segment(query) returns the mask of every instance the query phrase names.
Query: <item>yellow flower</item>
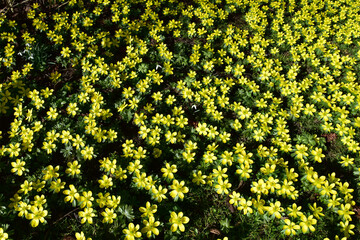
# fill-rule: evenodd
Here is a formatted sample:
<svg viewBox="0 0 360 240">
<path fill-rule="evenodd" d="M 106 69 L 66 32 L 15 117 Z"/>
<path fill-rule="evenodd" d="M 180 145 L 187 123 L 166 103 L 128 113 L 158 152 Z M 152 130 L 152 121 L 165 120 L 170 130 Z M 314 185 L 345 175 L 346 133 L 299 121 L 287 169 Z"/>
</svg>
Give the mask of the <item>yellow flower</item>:
<svg viewBox="0 0 360 240">
<path fill-rule="evenodd" d="M 230 189 L 232 185 L 231 182 L 230 184 L 228 179 L 224 180 L 220 177 L 218 179 L 218 183 L 215 187 L 217 194 L 225 194 L 223 193 L 228 194 L 229 192 L 229 187 Z"/>
<path fill-rule="evenodd" d="M 11 158 L 15 156 L 15 157 L 19 156 L 20 150 L 21 150 L 20 147 L 20 143 L 12 144 L 11 142 L 9 145 L 9 149 L 8 147 L 7 150 L 9 153 Z"/>
<path fill-rule="evenodd" d="M 120 203 L 121 200 L 121 196 L 117 196 L 113 195 L 105 200 L 107 200 L 106 206 L 107 204 L 107 207 L 115 209 Z"/>
<path fill-rule="evenodd" d="M 92 206 L 92 202 L 94 199 L 92 196 L 92 192 L 90 191 L 86 192 L 82 192 L 83 197 L 82 195 L 79 200 L 80 203 L 80 207 L 83 208 L 88 207 L 88 208 Z"/>
<path fill-rule="evenodd" d="M 176 135 L 177 137 L 177 132 L 166 131 L 168 132 L 165 134 L 166 140 L 168 142 L 172 143 L 172 144 L 176 143 L 177 140 Z"/>
<path fill-rule="evenodd" d="M 154 92 L 152 96 L 152 98 L 153 98 L 155 102 L 161 101 L 162 99 L 162 94 L 159 90 L 158 92 Z"/>
<path fill-rule="evenodd" d="M 68 167 L 65 172 L 71 176 L 76 176 L 74 175 L 80 174 L 81 170 L 80 169 L 81 165 L 77 163 L 79 162 L 75 160 L 76 161 L 70 162 L 68 162 L 67 165 Z"/>
<path fill-rule="evenodd" d="M 317 147 L 315 149 L 311 151 L 311 153 L 314 157 L 314 161 L 321 163 L 322 162 L 322 158 L 326 157 L 325 156 L 322 152 L 322 149 Z"/>
<path fill-rule="evenodd" d="M 162 152 L 163 151 L 158 148 L 154 148 L 153 153 L 154 158 L 159 158 L 161 156 Z"/>
<path fill-rule="evenodd" d="M 75 236 L 76 240 L 92 240 L 92 238 L 86 238 L 83 232 L 78 233 L 77 231 L 75 234 Z"/>
<path fill-rule="evenodd" d="M 113 220 L 118 216 L 116 215 L 118 214 L 114 213 L 114 209 L 105 208 L 107 209 L 100 214 L 105 218 L 101 221 L 104 223 L 111 223 L 109 224 L 113 223 Z"/>
<path fill-rule="evenodd" d="M 313 112 L 314 113 L 316 112 L 316 108 L 315 108 L 314 104 L 309 104 L 307 103 L 304 109 L 304 111 L 303 109 L 305 115 L 309 115 L 313 116 Z"/>
<path fill-rule="evenodd" d="M 16 161 L 15 162 L 11 162 L 11 166 L 13 167 L 11 170 L 12 173 L 16 173 L 19 176 L 21 176 L 25 170 L 25 168 L 24 167 L 26 163 L 25 162 L 20 160 L 21 159 L 16 159 Z"/>
<path fill-rule="evenodd" d="M 61 53 L 61 55 L 65 58 L 70 57 L 71 49 L 70 51 L 69 47 L 63 47 Z"/>
<path fill-rule="evenodd" d="M 318 219 L 320 219 L 320 216 L 324 216 L 323 212 L 322 214 L 323 208 L 321 207 L 317 207 L 317 203 L 314 203 L 312 207 L 310 204 L 309 208 L 313 211 L 313 215 Z"/>
<path fill-rule="evenodd" d="M 278 182 L 279 182 L 279 179 L 275 179 L 271 176 L 266 182 L 266 187 L 269 191 L 270 190 L 271 193 L 273 193 L 276 191 L 274 190 L 278 190 L 282 187 L 281 186 Z"/>
<path fill-rule="evenodd" d="M 207 129 L 207 124 L 205 123 L 199 123 L 196 129 L 196 130 L 199 134 L 200 135 L 207 135 L 208 127 Z"/>
<path fill-rule="evenodd" d="M 72 138 L 74 148 L 75 146 L 77 150 L 78 149 L 80 149 L 78 148 L 86 146 L 85 145 L 85 144 L 79 134 L 78 135 L 77 133 L 75 138 Z"/>
<path fill-rule="evenodd" d="M 20 193 L 24 193 L 25 195 L 33 189 L 33 182 L 28 182 L 28 180 L 25 180 L 23 184 L 20 185 L 21 189 L 17 192 Z"/>
<path fill-rule="evenodd" d="M 152 195 L 152 199 L 154 199 L 159 202 L 160 202 L 164 199 L 168 199 L 167 198 L 165 194 L 167 193 L 167 189 L 162 187 L 161 185 L 157 187 L 159 188 L 157 190 L 156 187 L 152 187 L 151 190 Z"/>
<path fill-rule="evenodd" d="M 171 167 L 169 163 L 166 163 L 166 164 L 165 168 L 161 168 L 161 172 L 163 172 L 163 177 L 170 179 L 173 179 L 174 177 L 174 173 L 178 172 L 177 171 L 176 165 L 171 165 Z"/>
<path fill-rule="evenodd" d="M 56 166 L 55 169 L 52 165 L 48 165 L 50 166 L 46 166 L 48 167 L 42 171 L 43 175 L 44 173 L 43 180 L 46 181 L 50 179 L 59 177 L 59 173 L 56 172 L 59 171 L 60 166 Z"/>
<path fill-rule="evenodd" d="M 160 223 L 159 221 L 155 221 L 155 219 L 152 215 L 151 217 L 150 215 L 149 220 L 143 220 L 143 225 L 144 223 L 145 227 L 141 229 L 142 234 L 143 233 L 146 233 L 146 235 L 149 239 L 152 235 L 152 234 L 157 235 L 159 235 L 159 230 L 155 227 L 157 227 L 161 224 Z"/>
<path fill-rule="evenodd" d="M 76 102 L 74 103 L 70 103 L 66 109 L 68 114 L 72 116 L 75 116 L 77 111 L 80 109 L 77 107 L 77 103 Z"/>
<path fill-rule="evenodd" d="M 89 159 L 90 161 L 93 157 L 94 153 L 94 149 L 95 148 L 86 146 L 84 147 L 86 148 L 81 150 L 81 154 L 85 160 Z"/>
<path fill-rule="evenodd" d="M 231 134 L 224 131 L 225 132 L 221 132 L 219 135 L 220 140 L 224 143 L 225 143 L 230 140 Z M 229 165 L 231 165 L 230 163 Z"/>
<path fill-rule="evenodd" d="M 58 132 L 57 134 L 55 130 L 50 130 L 52 131 L 48 131 L 46 134 L 46 138 L 44 139 L 52 143 L 53 142 L 57 140 L 57 139 L 60 135 Z"/>
<path fill-rule="evenodd" d="M 291 208 L 289 207 L 286 209 L 290 212 L 289 215 L 290 216 L 295 218 L 300 217 L 304 214 L 300 211 L 302 207 L 300 205 L 299 207 L 295 204 L 297 203 L 293 203 Z"/>
<path fill-rule="evenodd" d="M 0 228 L 0 240 L 4 240 L 8 239 L 8 234 L 5 232 L 4 232 L 3 228 Z"/>
<path fill-rule="evenodd" d="M 65 182 L 61 182 L 61 179 L 57 179 L 56 181 L 52 181 L 51 184 L 50 189 L 55 192 L 57 193 L 61 191 L 61 189 L 63 189 L 66 183 Z"/>
<path fill-rule="evenodd" d="M 234 75 L 235 77 L 239 77 L 240 78 L 245 71 L 244 66 L 242 65 L 237 64 L 234 69 Z"/>
<path fill-rule="evenodd" d="M 307 233 L 310 229 L 311 232 L 314 232 L 315 230 L 314 226 L 312 225 L 316 225 L 317 221 L 317 220 L 313 218 L 313 215 L 311 215 L 308 217 L 307 218 L 304 214 L 303 216 L 302 214 L 301 219 L 300 225 L 303 233 Z"/>
<path fill-rule="evenodd" d="M 325 122 L 329 121 L 329 120 L 332 116 L 331 112 L 330 114 L 330 109 L 325 109 L 327 110 L 321 109 L 322 110 L 318 113 L 321 119 L 323 119 Z"/>
<path fill-rule="evenodd" d="M 70 139 L 71 141 L 72 137 L 70 133 L 70 131 L 64 130 L 62 130 L 62 134 L 60 136 L 61 140 L 62 138 L 62 143 L 66 143 L 65 144 L 69 142 Z"/>
<path fill-rule="evenodd" d="M 336 190 L 332 189 L 335 187 L 335 183 L 328 184 L 330 183 L 326 180 L 324 184 L 321 188 L 322 189 L 320 193 L 322 195 L 328 196 L 330 197 L 331 195 L 335 195 L 337 194 Z"/>
<path fill-rule="evenodd" d="M 185 182 L 183 181 L 179 182 L 178 180 L 173 180 L 172 185 L 170 186 L 173 190 L 170 192 L 170 196 L 174 199 L 177 200 L 177 198 L 183 199 L 184 197 L 184 193 L 186 193 L 190 190 L 185 186 Z"/>
<path fill-rule="evenodd" d="M 239 211 L 242 210 L 244 215 L 248 214 L 249 213 L 253 213 L 253 209 L 250 206 L 253 204 L 252 201 L 246 200 L 245 198 L 241 198 L 238 205 L 240 205 L 237 208 Z"/>
<path fill-rule="evenodd" d="M 206 61 L 204 65 L 205 66 L 203 66 L 206 71 L 211 71 L 213 69 L 214 65 L 213 66 L 213 61 L 209 60 L 211 61 Z"/>
<path fill-rule="evenodd" d="M 156 204 L 152 205 L 151 204 L 150 202 L 146 202 L 146 206 L 145 207 L 141 207 L 139 208 L 140 212 L 144 213 L 140 216 L 144 218 L 145 217 L 149 217 L 153 216 L 154 212 L 155 214 L 157 210 L 157 206 Z"/>
<path fill-rule="evenodd" d="M 19 201 L 17 205 L 14 207 L 17 212 L 18 210 L 18 216 L 21 217 L 25 215 L 26 217 L 28 213 L 28 211 L 29 211 L 31 207 L 30 204 L 28 204 L 22 201 Z"/>
<path fill-rule="evenodd" d="M 350 215 L 354 215 L 356 213 L 351 210 L 351 204 L 347 203 L 344 205 L 345 204 L 341 204 L 340 208 L 337 212 L 342 218 L 346 220 L 351 221 L 352 219 Z"/>
<path fill-rule="evenodd" d="M 33 186 L 34 190 L 37 190 L 35 191 L 39 192 L 44 188 L 46 183 L 45 181 L 41 181 L 40 179 L 37 179 L 36 182 L 33 182 Z"/>
<path fill-rule="evenodd" d="M 342 233 L 343 231 L 346 238 L 350 237 L 350 234 L 353 235 L 355 234 L 354 231 L 351 230 L 355 228 L 355 225 L 353 224 L 349 224 L 349 221 L 347 220 L 344 222 L 340 222 L 341 229 Z"/>
<path fill-rule="evenodd" d="M 171 226 L 171 231 L 174 232 L 179 228 L 180 231 L 183 232 L 185 231 L 185 227 L 184 224 L 188 223 L 190 219 L 187 217 L 183 215 L 183 212 L 179 212 L 178 214 L 175 212 L 171 212 L 170 216 L 171 216 L 169 221 L 172 225 Z"/>
<path fill-rule="evenodd" d="M 136 227 L 133 223 L 129 223 L 128 228 L 123 230 L 123 233 L 126 234 L 125 240 L 134 240 L 136 238 L 140 238 L 141 236 L 141 232 L 138 231 L 140 227 L 137 223 Z"/>
<path fill-rule="evenodd" d="M 213 178 L 226 178 L 229 176 L 226 173 L 228 169 L 226 168 L 222 168 L 221 166 L 217 166 L 217 169 L 213 169 L 213 175 L 212 173 Z"/>
<path fill-rule="evenodd" d="M 191 181 L 197 184 L 197 185 L 204 184 L 206 183 L 204 179 L 206 179 L 207 176 L 202 174 L 202 171 L 198 171 L 195 173 L 194 171 L 193 176 L 193 180 Z"/>
<path fill-rule="evenodd" d="M 108 175 L 104 175 L 103 174 L 102 179 L 98 180 L 100 188 L 104 188 L 106 189 L 112 186 L 113 186 L 112 178 L 107 176 Z"/>
<path fill-rule="evenodd" d="M 289 236 L 290 235 L 296 235 L 296 231 L 300 229 L 300 226 L 296 224 L 295 223 L 290 221 L 289 219 L 285 219 L 284 221 L 286 225 L 283 226 L 283 228 L 285 231 L 285 235 Z"/>
<path fill-rule="evenodd" d="M 45 141 L 44 143 L 43 141 L 43 145 L 42 149 L 46 150 L 47 154 L 51 154 L 53 150 L 56 146 L 54 143 Z"/>
<path fill-rule="evenodd" d="M 338 186 L 338 188 L 342 194 L 347 195 L 349 193 L 351 193 L 355 190 L 347 187 L 349 187 L 349 183 L 347 182 L 344 183 L 340 182 L 336 182 Z"/>
<path fill-rule="evenodd" d="M 10 209 L 11 208 L 16 208 L 16 205 L 17 207 L 21 199 L 21 198 L 17 193 L 11 198 L 10 199 L 11 203 L 8 205 Z"/>
<path fill-rule="evenodd" d="M 303 159 L 303 158 L 308 156 L 309 154 L 307 153 L 308 147 L 303 144 L 298 145 L 298 144 L 295 145 L 296 149 L 295 154 L 296 154 L 296 158 L 299 159 Z"/>
<path fill-rule="evenodd" d="M 240 166 L 241 167 L 236 170 L 236 174 L 239 174 L 241 178 L 244 178 L 245 180 L 249 178 L 250 178 L 250 174 L 252 171 L 250 164 L 246 163 L 245 164 L 241 164 Z"/>
<path fill-rule="evenodd" d="M 73 201 L 77 200 L 80 196 L 78 192 L 77 193 L 77 189 L 73 186 L 75 185 L 70 184 L 72 185 L 69 185 L 69 189 L 63 191 L 64 194 L 67 195 L 64 200 L 66 201 L 64 202 L 68 202 L 73 203 Z"/>
<path fill-rule="evenodd" d="M 262 193 L 266 195 L 268 194 L 268 190 L 266 186 L 266 184 L 263 179 L 259 179 L 258 182 L 253 182 L 252 184 L 253 186 L 251 188 L 251 192 L 255 193 L 260 195 Z"/>
<path fill-rule="evenodd" d="M 147 180 L 146 173 L 144 172 L 140 173 L 140 170 L 139 172 L 135 172 L 136 177 L 133 177 L 133 181 L 135 184 L 135 186 L 141 189 L 147 186 L 148 186 L 148 182 Z"/>
<path fill-rule="evenodd" d="M 340 156 L 341 160 L 340 162 L 342 165 L 343 166 L 348 167 L 349 165 L 353 165 L 354 163 L 354 158 L 350 158 L 347 154 L 346 157 L 342 156 Z"/>
<path fill-rule="evenodd" d="M 79 215 L 81 218 L 81 224 L 83 224 L 87 221 L 90 224 L 94 223 L 93 222 L 93 217 L 95 217 L 95 213 L 93 213 L 93 208 L 88 208 L 88 207 L 83 210 L 85 211 L 81 211 L 80 210 Z"/>
<path fill-rule="evenodd" d="M 34 206 L 39 207 L 46 203 L 46 200 L 44 195 L 38 196 L 40 195 L 36 195 L 34 198 L 34 201 L 31 201 L 31 204 Z"/>
<path fill-rule="evenodd" d="M 123 180 L 127 178 L 126 172 L 128 171 L 124 169 L 123 169 L 120 167 L 118 167 L 115 172 L 115 178 L 120 179 L 118 180 Z"/>
<path fill-rule="evenodd" d="M 274 203 L 270 203 L 270 206 L 266 207 L 266 209 L 269 213 L 269 214 L 273 215 L 277 218 L 280 219 L 282 215 L 281 214 L 284 210 L 281 206 L 281 202 L 277 201 L 276 201 L 274 205 Z"/>
<path fill-rule="evenodd" d="M 47 216 L 48 212 L 47 210 L 44 210 L 42 206 L 36 207 L 38 206 L 32 206 L 30 209 L 31 213 L 26 214 L 26 218 L 30 220 L 31 218 L 31 222 L 30 223 L 32 227 L 37 227 L 39 224 L 39 222 L 44 223 L 45 221 L 45 217 Z"/>
<path fill-rule="evenodd" d="M 106 193 L 105 195 L 101 192 L 97 194 L 98 198 L 96 201 L 99 205 L 100 208 L 102 208 L 106 206 L 108 201 L 109 199 L 110 201 L 111 196 L 110 198 L 110 193 Z"/>
<path fill-rule="evenodd" d="M 340 205 L 340 202 L 341 198 L 337 198 L 337 197 L 336 195 L 332 195 L 332 198 L 328 200 L 328 208 L 334 208 L 339 205 Z"/>
<path fill-rule="evenodd" d="M 238 206 L 238 204 L 241 198 L 240 197 L 240 193 L 238 193 L 234 191 L 229 195 L 230 198 L 229 203 L 235 205 L 233 206 Z"/>
</svg>

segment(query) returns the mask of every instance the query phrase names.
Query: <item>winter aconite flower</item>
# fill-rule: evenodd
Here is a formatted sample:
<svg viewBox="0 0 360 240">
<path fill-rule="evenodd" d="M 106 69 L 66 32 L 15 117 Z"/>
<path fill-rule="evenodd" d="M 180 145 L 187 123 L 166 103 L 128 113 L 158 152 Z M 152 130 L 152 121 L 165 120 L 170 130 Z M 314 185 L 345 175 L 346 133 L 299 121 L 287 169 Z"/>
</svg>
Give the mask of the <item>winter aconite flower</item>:
<svg viewBox="0 0 360 240">
<path fill-rule="evenodd" d="M 173 179 L 174 177 L 174 173 L 178 172 L 177 171 L 177 168 L 175 164 L 171 165 L 168 163 L 166 163 L 165 166 L 165 168 L 161 168 L 161 172 L 163 172 L 163 177 L 170 179 Z"/>
<path fill-rule="evenodd" d="M 45 217 L 47 216 L 48 212 L 47 210 L 44 210 L 42 206 L 36 207 L 38 206 L 32 206 L 28 214 L 26 214 L 26 218 L 32 221 L 30 223 L 32 227 L 37 227 L 41 221 L 42 224 L 43 223 L 45 222 Z"/>
<path fill-rule="evenodd" d="M 72 203 L 72 202 L 80 197 L 79 192 L 78 194 L 77 190 L 73 184 L 71 184 L 70 186 L 69 184 L 69 189 L 64 190 L 63 192 L 66 196 L 67 195 L 64 200 L 66 201 L 64 202 L 68 202 Z"/>
<path fill-rule="evenodd" d="M 92 240 L 92 238 L 86 238 L 84 233 L 82 232 L 78 233 L 80 232 L 76 232 L 75 235 L 76 240 Z"/>
<path fill-rule="evenodd" d="M 142 234 L 143 233 L 146 233 L 146 235 L 149 239 L 152 235 L 152 234 L 157 235 L 159 235 L 159 230 L 157 228 L 160 224 L 160 222 L 159 221 L 155 221 L 155 219 L 152 215 L 151 217 L 150 215 L 149 220 L 143 220 L 143 225 L 144 223 L 145 227 L 141 229 Z"/>
<path fill-rule="evenodd" d="M 174 189 L 170 192 L 170 196 L 175 199 L 175 198 L 179 197 L 178 198 L 182 199 L 184 198 L 184 194 L 188 192 L 190 190 L 185 186 L 185 182 L 183 181 L 179 182 L 178 180 L 173 180 L 173 184 L 171 185 L 171 189 Z"/>
<path fill-rule="evenodd" d="M 104 217 L 102 221 L 104 223 L 109 223 L 109 224 L 113 223 L 114 219 L 118 216 L 116 215 L 118 214 L 114 213 L 114 209 L 112 209 L 106 208 L 105 211 L 104 211 L 100 214 Z"/>
<path fill-rule="evenodd" d="M 57 179 L 56 181 L 52 181 L 51 184 L 50 189 L 56 193 L 60 192 L 65 186 L 66 183 L 65 182 L 61 182 L 61 179 Z"/>
<path fill-rule="evenodd" d="M 21 161 L 20 159 L 16 159 L 16 161 L 15 162 L 11 162 L 12 167 L 11 172 L 12 172 L 18 175 L 19 176 L 21 176 L 25 170 L 25 167 L 24 167 L 26 163 L 24 162 L 26 161 Z"/>
<path fill-rule="evenodd" d="M 63 47 L 62 52 L 61 50 L 61 55 L 65 58 L 70 57 L 71 50 L 67 47 Z"/>
<path fill-rule="evenodd" d="M 95 210 L 92 208 L 87 207 L 85 208 L 84 209 L 84 210 L 79 212 L 79 216 L 81 217 L 81 224 L 85 224 L 83 223 L 88 222 L 90 224 L 94 223 L 93 222 L 93 217 L 95 217 L 95 213 L 93 211 Z"/>
<path fill-rule="evenodd" d="M 284 232 L 285 230 L 285 235 L 289 236 L 290 235 L 296 235 L 298 229 L 299 231 L 300 227 L 300 226 L 288 219 L 285 219 L 284 221 L 286 225 L 283 226 Z"/>
<path fill-rule="evenodd" d="M 229 187 L 230 189 L 232 185 L 231 182 L 230 184 L 228 179 L 223 180 L 223 179 L 219 177 L 218 179 L 218 183 L 215 187 L 217 194 L 225 194 L 223 193 L 228 194 L 229 192 Z"/>
<path fill-rule="evenodd" d="M 19 156 L 20 150 L 20 143 L 13 144 L 11 143 L 10 142 L 9 147 L 7 150 L 8 151 L 10 155 L 9 155 L 12 159 L 12 157 L 16 157 Z"/>
<path fill-rule="evenodd" d="M 5 232 L 4 232 L 3 228 L 0 228 L 0 240 L 4 240 L 8 239 L 8 234 Z"/>
<path fill-rule="evenodd" d="M 308 217 L 307 217 L 304 215 L 302 215 L 301 218 L 300 226 L 303 233 L 306 233 L 310 231 L 313 232 L 315 231 L 315 229 L 314 225 L 316 225 L 317 221 L 318 220 L 314 219 L 313 215 L 311 215 Z"/>
<path fill-rule="evenodd" d="M 346 220 L 351 221 L 352 219 L 350 215 L 354 215 L 355 213 L 355 212 L 351 210 L 351 205 L 348 203 L 344 204 L 346 205 L 342 204 L 341 204 L 340 208 L 337 212 L 342 218 Z"/>
<path fill-rule="evenodd" d="M 7 0 L 0 16 L 0 73 L 0 158 L 2 188 L 10 190 L 0 200 L 1 223 L 0 240 L 12 237 L 21 239 L 45 233 L 54 238 L 68 237 L 80 240 L 89 240 L 88 236 L 131 240 L 139 238 L 168 239 L 207 239 L 209 227 L 220 219 L 221 232 L 214 228 L 209 231 L 220 239 L 227 240 L 226 233 L 236 232 L 243 224 L 227 220 L 221 208 L 209 212 L 209 219 L 196 216 L 197 211 L 192 211 L 193 223 L 181 211 L 187 211 L 221 201 L 243 220 L 271 221 L 271 237 L 295 239 L 326 238 L 326 233 L 335 239 L 356 238 L 360 167 L 359 156 L 360 104 L 359 87 L 360 37 L 359 0 L 248 1 L 232 0 L 197 1 L 149 0 L 144 1 L 104 0 L 34 1 L 24 7 Z M 79 220 L 81 228 L 65 226 L 69 233 L 56 232 L 59 228 L 43 226 L 51 213 L 55 222 L 75 215 L 74 221 Z M 256 221 L 248 221 L 248 228 L 240 238 L 254 238 Z M 34 228 L 17 229 L 19 221 L 26 221 Z"/>
<path fill-rule="evenodd" d="M 277 201 L 274 203 L 270 203 L 270 206 L 266 207 L 266 208 L 269 213 L 269 214 L 273 215 L 277 218 L 280 219 L 282 215 L 281 214 L 284 210 L 281 206 L 281 202 Z"/>
<path fill-rule="evenodd" d="M 144 213 L 140 216 L 143 217 L 149 217 L 153 216 L 153 215 L 157 210 L 157 206 L 156 204 L 152 205 L 151 204 L 150 202 L 146 202 L 146 206 L 145 207 L 141 207 L 139 208 L 140 212 Z"/>
<path fill-rule="evenodd" d="M 171 231 L 174 232 L 178 229 L 182 232 L 186 231 L 185 230 L 185 228 L 184 224 L 188 223 L 190 219 L 187 217 L 183 215 L 183 212 L 179 212 L 178 214 L 175 212 L 171 212 L 170 216 L 171 216 L 169 221 L 172 225 L 171 226 Z"/>
<path fill-rule="evenodd" d="M 125 235 L 125 240 L 135 240 L 135 238 L 140 238 L 141 236 L 141 232 L 138 231 L 140 227 L 137 223 L 136 227 L 133 223 L 129 223 L 128 228 L 123 230 L 123 232 L 126 236 Z"/>
</svg>

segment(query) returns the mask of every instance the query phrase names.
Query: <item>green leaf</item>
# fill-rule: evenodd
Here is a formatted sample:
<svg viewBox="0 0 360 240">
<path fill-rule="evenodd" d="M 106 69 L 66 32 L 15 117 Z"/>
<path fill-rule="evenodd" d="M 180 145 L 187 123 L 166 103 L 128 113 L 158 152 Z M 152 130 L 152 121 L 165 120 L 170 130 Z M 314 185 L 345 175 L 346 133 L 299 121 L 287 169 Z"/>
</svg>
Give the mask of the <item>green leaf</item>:
<svg viewBox="0 0 360 240">
<path fill-rule="evenodd" d="M 130 221 L 131 221 L 136 217 L 133 214 L 133 208 L 129 205 L 123 205 L 118 208 L 118 211 Z"/>
</svg>

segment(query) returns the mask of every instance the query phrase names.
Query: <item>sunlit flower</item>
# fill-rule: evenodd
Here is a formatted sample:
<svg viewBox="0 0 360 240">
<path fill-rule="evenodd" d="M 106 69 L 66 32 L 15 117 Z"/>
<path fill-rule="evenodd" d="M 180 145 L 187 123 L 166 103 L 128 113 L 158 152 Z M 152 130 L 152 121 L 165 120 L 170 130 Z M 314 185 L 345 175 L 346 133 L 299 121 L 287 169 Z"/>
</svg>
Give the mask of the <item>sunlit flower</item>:
<svg viewBox="0 0 360 240">
<path fill-rule="evenodd" d="M 177 213 L 175 212 L 171 212 L 170 216 L 171 216 L 169 221 L 172 225 L 171 226 L 171 231 L 174 232 L 178 229 L 182 232 L 186 231 L 185 230 L 185 228 L 184 224 L 188 223 L 190 219 L 182 214 L 184 213 L 182 212 Z"/>
<path fill-rule="evenodd" d="M 138 231 L 140 227 L 137 223 L 136 227 L 133 223 L 129 223 L 128 228 L 123 230 L 123 232 L 126 236 L 125 235 L 125 240 L 135 240 L 135 238 L 140 238 L 141 236 L 141 232 Z"/>
</svg>

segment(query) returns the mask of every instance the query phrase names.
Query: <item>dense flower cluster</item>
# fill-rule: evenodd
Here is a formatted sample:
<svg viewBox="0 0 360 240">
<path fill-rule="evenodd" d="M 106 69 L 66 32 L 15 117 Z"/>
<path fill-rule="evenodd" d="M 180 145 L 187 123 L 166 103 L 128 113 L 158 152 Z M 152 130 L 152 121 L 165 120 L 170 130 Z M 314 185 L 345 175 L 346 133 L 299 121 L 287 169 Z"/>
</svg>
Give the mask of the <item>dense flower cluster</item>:
<svg viewBox="0 0 360 240">
<path fill-rule="evenodd" d="M 279 237 L 295 236 L 300 238 L 323 231 L 327 238 L 347 239 L 359 233 L 360 193 L 360 30 L 360 2 L 355 0 L 255 0 L 178 1 L 174 0 L 71 0 L 55 3 L 47 8 L 36 3 L 24 7 L 25 17 L 22 22 L 15 21 L 16 16 L 9 11 L 0 16 L 0 76 L 0 112 L 3 123 L 0 129 L 0 171 L 6 178 L 0 192 L 0 204 L 9 216 L 9 226 L 0 229 L 0 239 L 7 239 L 13 233 L 16 220 L 24 217 L 32 228 L 41 228 L 48 224 L 53 225 L 74 213 L 81 229 L 55 234 L 72 235 L 77 239 L 99 239 L 91 225 L 107 227 L 109 233 L 127 240 L 163 236 L 196 236 L 196 214 L 191 205 L 202 188 L 222 197 L 238 217 L 269 219 L 278 227 Z M 218 237 L 234 239 L 224 231 Z"/>
</svg>

